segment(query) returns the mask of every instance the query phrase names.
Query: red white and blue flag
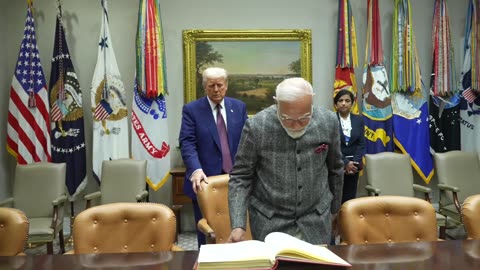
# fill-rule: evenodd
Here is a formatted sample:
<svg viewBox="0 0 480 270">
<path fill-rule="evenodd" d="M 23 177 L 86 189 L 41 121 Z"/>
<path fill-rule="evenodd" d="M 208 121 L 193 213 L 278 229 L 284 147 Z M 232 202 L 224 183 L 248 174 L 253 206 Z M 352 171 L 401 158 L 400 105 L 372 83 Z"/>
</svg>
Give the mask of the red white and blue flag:
<svg viewBox="0 0 480 270">
<path fill-rule="evenodd" d="M 40 59 L 36 38 L 34 19 L 32 15 L 33 8 L 30 2 L 28 6 L 23 38 L 21 44 L 13 78 L 10 89 L 10 95 L 7 125 L 7 151 L 14 156 L 19 164 L 26 164 L 43 161 L 51 161 L 51 155 L 50 126 L 48 95 L 46 87 L 46 83 Z"/>
</svg>

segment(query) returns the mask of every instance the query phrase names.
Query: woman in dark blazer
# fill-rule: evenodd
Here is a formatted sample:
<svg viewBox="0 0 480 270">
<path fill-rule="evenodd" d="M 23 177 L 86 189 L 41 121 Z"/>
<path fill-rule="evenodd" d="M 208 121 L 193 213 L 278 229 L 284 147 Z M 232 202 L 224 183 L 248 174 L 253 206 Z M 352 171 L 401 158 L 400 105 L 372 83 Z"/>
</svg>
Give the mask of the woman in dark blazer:
<svg viewBox="0 0 480 270">
<path fill-rule="evenodd" d="M 334 97 L 334 106 L 337 111 L 337 115 L 340 125 L 341 149 L 343 157 L 345 171 L 344 172 L 344 182 L 342 199 L 342 203 L 356 197 L 359 172 L 362 168 L 362 160 L 365 150 L 364 123 L 362 117 L 354 114 L 351 114 L 350 111 L 355 101 L 353 93 L 345 89 L 341 89 Z"/>
</svg>

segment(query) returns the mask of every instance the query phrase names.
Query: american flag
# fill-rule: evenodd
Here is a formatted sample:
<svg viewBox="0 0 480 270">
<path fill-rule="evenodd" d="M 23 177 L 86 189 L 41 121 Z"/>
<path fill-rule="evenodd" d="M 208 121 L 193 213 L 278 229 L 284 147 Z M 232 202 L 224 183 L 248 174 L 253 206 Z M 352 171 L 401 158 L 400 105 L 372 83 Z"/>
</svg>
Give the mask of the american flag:
<svg viewBox="0 0 480 270">
<path fill-rule="evenodd" d="M 97 106 L 94 111 L 94 116 L 97 121 L 104 120 L 108 118 L 113 111 L 111 107 L 108 102 L 103 99 L 102 99 Z"/>
<path fill-rule="evenodd" d="M 54 121 L 59 121 L 63 118 L 64 114 L 63 114 L 61 109 L 60 108 L 57 103 L 58 103 L 57 101 L 53 103 L 51 111 L 51 120 Z"/>
<path fill-rule="evenodd" d="M 473 90 L 472 90 L 470 86 L 469 88 L 465 89 L 462 93 L 462 95 L 468 103 L 473 103 L 477 97 L 477 96 Z"/>
<path fill-rule="evenodd" d="M 35 162 L 51 160 L 51 155 L 49 109 L 48 96 L 44 74 L 41 64 L 35 35 L 34 20 L 30 4 L 28 8 L 23 38 L 11 86 L 10 93 L 7 132 L 7 149 L 9 153 L 16 157 L 19 164 L 27 164 Z"/>
</svg>

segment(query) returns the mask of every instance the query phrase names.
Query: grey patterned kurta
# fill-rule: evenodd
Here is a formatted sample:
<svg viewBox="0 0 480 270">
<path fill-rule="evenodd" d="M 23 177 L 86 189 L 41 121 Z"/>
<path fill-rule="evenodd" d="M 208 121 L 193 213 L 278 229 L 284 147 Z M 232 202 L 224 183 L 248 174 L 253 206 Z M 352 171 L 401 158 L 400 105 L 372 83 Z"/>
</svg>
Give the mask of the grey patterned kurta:
<svg viewBox="0 0 480 270">
<path fill-rule="evenodd" d="M 253 238 L 263 241 L 267 234 L 274 231 L 280 231 L 294 235 L 299 228 L 305 240 L 313 244 L 329 244 L 331 235 L 331 214 L 338 212 L 341 203 L 344 169 L 340 147 L 339 124 L 335 114 L 322 108 L 314 108 L 311 122 L 303 136 L 297 139 L 289 137 L 278 120 L 276 105 L 272 106 L 258 113 L 247 121 L 244 127 L 229 184 L 229 205 L 232 228 L 246 228 L 246 215 L 248 207 Z M 328 150 L 321 151 L 322 145 L 328 145 Z"/>
</svg>

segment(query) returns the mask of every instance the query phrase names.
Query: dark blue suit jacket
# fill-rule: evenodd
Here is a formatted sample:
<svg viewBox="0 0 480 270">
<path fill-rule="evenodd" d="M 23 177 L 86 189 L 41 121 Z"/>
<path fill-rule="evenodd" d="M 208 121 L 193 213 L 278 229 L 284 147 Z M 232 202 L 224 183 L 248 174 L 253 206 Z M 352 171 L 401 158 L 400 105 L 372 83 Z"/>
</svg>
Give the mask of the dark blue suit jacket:
<svg viewBox="0 0 480 270">
<path fill-rule="evenodd" d="M 184 193 L 193 199 L 197 198 L 192 189 L 190 178 L 194 171 L 201 168 L 207 177 L 210 176 L 222 174 L 222 158 L 220 141 L 212 111 L 207 97 L 203 97 L 184 105 L 182 115 L 182 121 L 179 139 L 181 150 L 182 159 L 186 168 L 184 189 Z M 227 118 L 227 131 L 232 161 L 234 162 L 242 130 L 247 117 L 246 106 L 242 101 L 232 98 L 224 97 L 224 102 Z"/>
<path fill-rule="evenodd" d="M 360 116 L 351 113 L 350 116 L 352 128 L 350 141 L 348 145 L 346 144 L 345 137 L 340 124 L 341 149 L 345 166 L 350 160 L 358 162 L 361 168 L 363 164 L 362 159 L 365 153 L 365 146 L 364 125 L 363 118 Z M 353 159 L 347 159 L 346 156 L 353 156 Z M 340 117 L 337 111 L 338 122 L 340 122 Z"/>
</svg>

